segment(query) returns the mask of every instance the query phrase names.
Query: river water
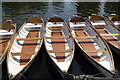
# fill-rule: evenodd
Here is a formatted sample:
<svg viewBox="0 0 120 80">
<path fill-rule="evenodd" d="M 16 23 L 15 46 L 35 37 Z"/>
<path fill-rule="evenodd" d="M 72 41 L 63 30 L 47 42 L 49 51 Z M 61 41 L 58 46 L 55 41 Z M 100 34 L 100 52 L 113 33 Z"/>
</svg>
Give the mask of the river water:
<svg viewBox="0 0 120 80">
<path fill-rule="evenodd" d="M 114 13 L 115 14 L 120 14 L 118 9 L 119 3 L 117 2 L 3 2 L 2 5 L 2 20 L 4 23 L 4 20 L 8 19 L 12 19 L 14 21 L 18 24 L 17 26 L 17 30 L 19 29 L 21 25 L 25 22 L 25 20 L 33 16 L 34 15 L 38 15 L 43 18 L 45 22 L 46 22 L 48 18 L 53 16 L 54 15 L 58 15 L 62 17 L 67 22 L 70 20 L 68 19 L 74 15 L 77 15 L 85 17 L 87 17 L 92 14 L 94 13 L 101 16 L 105 16 L 104 17 Z"/>
</svg>

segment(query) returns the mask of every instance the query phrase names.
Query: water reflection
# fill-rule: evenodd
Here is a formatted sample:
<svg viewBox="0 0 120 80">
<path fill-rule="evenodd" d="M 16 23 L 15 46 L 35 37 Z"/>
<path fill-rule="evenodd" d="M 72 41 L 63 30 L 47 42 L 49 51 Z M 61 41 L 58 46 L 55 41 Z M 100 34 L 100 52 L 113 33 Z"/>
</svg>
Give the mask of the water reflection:
<svg viewBox="0 0 120 80">
<path fill-rule="evenodd" d="M 120 5 L 120 2 L 107 2 L 105 5 L 105 11 L 106 15 L 111 15 L 109 14 L 115 13 L 119 15 L 120 15 L 119 9 Z"/>
<path fill-rule="evenodd" d="M 97 14 L 100 16 L 104 16 L 105 14 L 105 2 L 100 2 L 99 11 L 101 11 Z"/>
<path fill-rule="evenodd" d="M 78 3 L 77 8 L 78 15 L 83 16 L 88 16 L 94 13 L 96 13 L 96 15 L 99 11 L 99 3 L 97 2 L 87 2 L 89 3 L 85 2 L 81 3 L 82 2 L 78 2 L 77 5 Z"/>
<path fill-rule="evenodd" d="M 15 2 L 17 3 L 13 2 L 3 2 L 2 5 L 3 10 L 2 12 L 3 22 L 5 21 L 3 20 L 10 19 L 14 20 L 18 24 L 17 29 L 19 29 L 19 28 L 24 22 L 24 21 L 34 15 L 38 15 L 43 18 L 44 18 L 45 22 L 46 22 L 48 18 L 55 14 L 58 15 L 59 15 L 63 18 L 68 22 L 69 18 L 70 17 L 75 14 L 82 16 L 88 16 L 94 13 L 102 16 L 106 15 L 110 15 L 112 13 L 120 14 L 117 12 L 119 11 L 118 8 L 118 2 Z"/>
</svg>

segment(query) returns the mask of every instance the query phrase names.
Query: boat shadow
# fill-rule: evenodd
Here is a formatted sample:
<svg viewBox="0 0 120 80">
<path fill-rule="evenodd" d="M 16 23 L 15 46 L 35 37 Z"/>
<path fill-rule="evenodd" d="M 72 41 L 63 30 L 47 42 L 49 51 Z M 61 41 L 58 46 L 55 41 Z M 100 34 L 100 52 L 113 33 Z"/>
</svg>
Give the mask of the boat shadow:
<svg viewBox="0 0 120 80">
<path fill-rule="evenodd" d="M 64 76 L 64 74 L 60 71 L 58 70 L 56 66 L 50 58 L 45 48 L 45 47 L 44 43 L 43 43 L 40 50 L 39 51 L 39 52 L 35 59 L 28 69 L 23 75 L 22 73 L 22 77 L 19 79 L 17 77 L 12 80 L 62 80 L 63 80 Z M 18 76 L 21 75 L 20 73 Z"/>
<path fill-rule="evenodd" d="M 53 61 L 48 54 L 45 48 L 44 42 L 42 45 L 41 49 L 40 49 L 38 54 L 33 62 L 26 72 L 23 75 L 22 73 L 22 78 L 18 79 L 21 80 L 37 80 L 35 79 L 44 80 L 73 80 L 75 76 L 76 77 L 82 77 L 82 78 L 86 76 L 93 77 L 111 77 L 115 76 L 103 67 L 93 60 L 82 51 L 76 43 L 75 41 L 75 54 L 73 60 L 67 73 L 62 72 L 58 67 Z M 18 80 L 17 76 L 16 78 L 12 79 L 14 80 Z M 21 75 L 20 73 L 18 76 Z"/>
<path fill-rule="evenodd" d="M 73 61 L 68 71 L 68 73 L 66 73 L 66 76 L 72 80 L 72 78 L 77 77 L 81 78 L 86 77 L 113 77 L 114 75 L 110 72 L 107 70 L 102 66 L 93 60 L 80 49 L 76 42 L 75 43 L 75 53 Z"/>
</svg>

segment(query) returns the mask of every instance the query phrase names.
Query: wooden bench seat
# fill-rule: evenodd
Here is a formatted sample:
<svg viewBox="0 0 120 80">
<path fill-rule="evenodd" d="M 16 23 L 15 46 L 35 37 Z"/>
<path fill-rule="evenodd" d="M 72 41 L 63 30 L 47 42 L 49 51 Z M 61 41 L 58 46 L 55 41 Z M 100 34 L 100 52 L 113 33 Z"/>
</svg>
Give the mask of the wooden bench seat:
<svg viewBox="0 0 120 80">
<path fill-rule="evenodd" d="M 61 37 L 57 36 L 59 37 L 46 37 L 46 39 L 66 39 L 71 37 L 69 36 L 59 36 Z"/>
<path fill-rule="evenodd" d="M 101 34 L 101 36 L 120 36 L 120 34 Z"/>
<path fill-rule="evenodd" d="M 26 56 L 29 55 L 27 56 L 31 55 L 35 55 L 36 52 L 18 52 L 14 53 L 11 53 L 11 55 L 16 56 Z"/>
<path fill-rule="evenodd" d="M 96 42 L 91 41 L 80 41 L 77 43 L 82 44 L 92 44 Z"/>
<path fill-rule="evenodd" d="M 96 50 L 85 50 L 85 52 L 105 52 L 105 50 L 103 49 L 100 49 Z"/>
<path fill-rule="evenodd" d="M 84 37 L 74 37 L 74 39 L 82 39 L 93 38 L 98 38 L 95 36 L 86 36 Z"/>
<path fill-rule="evenodd" d="M 49 50 L 47 51 L 50 53 L 62 53 L 71 52 L 73 50 L 67 50 L 61 51 Z"/>
<path fill-rule="evenodd" d="M 39 40 L 43 38 L 41 38 L 18 38 L 15 40 Z"/>
</svg>

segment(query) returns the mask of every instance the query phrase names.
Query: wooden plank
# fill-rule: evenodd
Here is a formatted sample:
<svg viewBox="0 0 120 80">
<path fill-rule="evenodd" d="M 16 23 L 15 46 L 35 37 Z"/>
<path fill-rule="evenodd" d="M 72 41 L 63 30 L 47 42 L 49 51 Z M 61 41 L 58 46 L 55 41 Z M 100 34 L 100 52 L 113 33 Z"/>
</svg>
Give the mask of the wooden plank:
<svg viewBox="0 0 120 80">
<path fill-rule="evenodd" d="M 39 40 L 43 38 L 41 38 L 18 38 L 15 40 Z"/>
<path fill-rule="evenodd" d="M 101 34 L 101 36 L 120 36 L 120 34 Z"/>
<path fill-rule="evenodd" d="M 86 36 L 88 37 L 84 36 L 86 37 L 73 37 L 76 39 L 83 39 L 92 38 L 96 38 L 96 36 Z"/>
<path fill-rule="evenodd" d="M 49 50 L 47 51 L 50 53 L 62 53 L 71 52 L 73 50 L 67 50 L 61 51 Z"/>
<path fill-rule="evenodd" d="M 88 52 L 105 52 L 105 50 L 103 49 L 99 49 L 97 50 L 87 50 L 83 51 L 87 53 Z"/>
<path fill-rule="evenodd" d="M 66 39 L 71 37 L 69 36 L 62 36 L 58 37 L 44 37 L 47 39 Z"/>
<path fill-rule="evenodd" d="M 22 53 L 24 52 L 20 53 L 22 52 L 19 52 L 15 53 L 11 53 L 11 55 L 16 56 L 26 55 L 24 56 L 29 55 L 27 56 L 31 55 L 35 55 L 36 52 L 26 52 Z"/>
</svg>

